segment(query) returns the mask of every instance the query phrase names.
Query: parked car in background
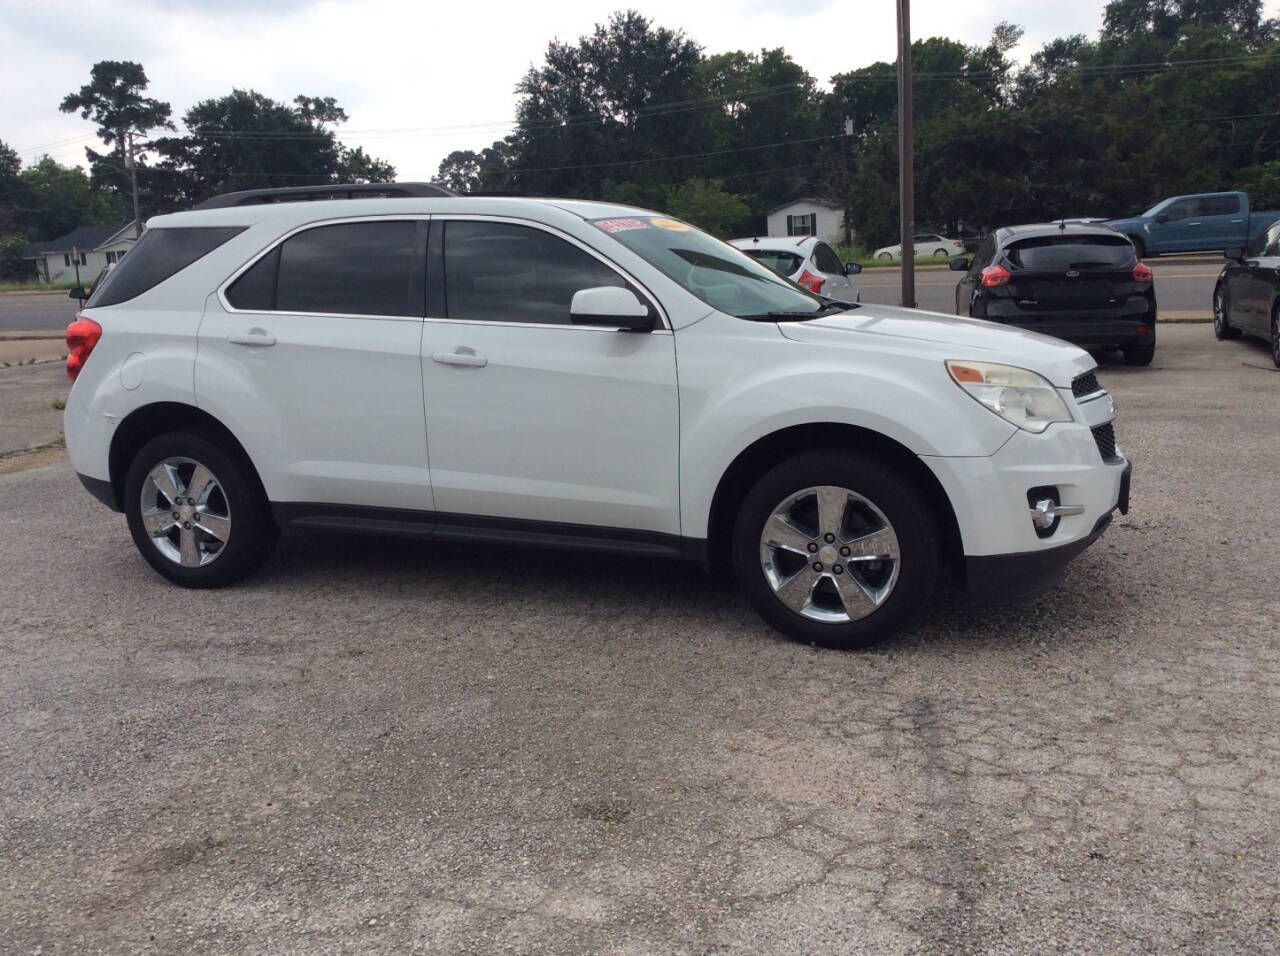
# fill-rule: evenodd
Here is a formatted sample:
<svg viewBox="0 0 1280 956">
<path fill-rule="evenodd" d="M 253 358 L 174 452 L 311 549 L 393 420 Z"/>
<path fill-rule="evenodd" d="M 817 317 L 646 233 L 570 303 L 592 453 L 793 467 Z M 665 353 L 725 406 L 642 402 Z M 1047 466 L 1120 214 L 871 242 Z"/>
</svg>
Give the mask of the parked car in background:
<svg viewBox="0 0 1280 956">
<path fill-rule="evenodd" d="M 325 186 L 218 196 L 193 211 L 155 217 L 124 262 L 101 283 L 68 331 L 70 391 L 63 420 L 71 463 L 88 491 L 125 517 L 136 548 L 160 576 L 190 589 L 227 585 L 259 567 L 286 526 L 481 542 L 496 569 L 526 559 L 507 550 L 535 545 L 684 559 L 733 569 L 750 602 L 777 629 L 803 642 L 855 647 L 894 634 L 927 602 L 945 562 L 960 570 L 978 596 L 1010 600 L 1043 590 L 1128 507 L 1131 467 L 1115 443 L 1114 408 L 1087 353 L 1064 342 L 979 322 L 817 296 L 685 222 L 630 207 L 585 201 L 456 196 L 430 184 L 340 186 L 352 199 L 330 200 Z M 180 596 L 158 588 L 154 601 L 181 604 Z M 402 198 L 358 198 L 393 187 Z M 84 584 L 95 595 L 110 587 L 106 578 Z"/>
<path fill-rule="evenodd" d="M 922 234 L 914 236 L 914 253 L 916 257 L 949 257 L 965 253 L 965 246 L 962 240 L 943 236 L 938 234 Z M 891 260 L 900 259 L 902 255 L 902 244 L 897 244 L 875 250 L 874 257 L 878 259 Z"/>
<path fill-rule="evenodd" d="M 966 272 L 956 287 L 956 312 L 1052 335 L 1084 346 L 1122 349 L 1127 365 L 1149 366 L 1155 352 L 1157 307 L 1152 269 L 1141 263 L 1130 240 L 1106 227 L 1059 222 L 1050 224 L 1004 227 L 985 237 L 973 259 L 952 259 L 951 269 Z"/>
<path fill-rule="evenodd" d="M 1246 249 L 1228 249 L 1224 254 L 1227 260 L 1215 287 L 1213 305 L 1215 335 L 1221 340 L 1238 338 L 1242 333 L 1260 337 L 1269 341 L 1274 364 L 1280 368 L 1280 221 L 1276 221 Z"/>
<path fill-rule="evenodd" d="M 1157 204 L 1140 216 L 1109 221 L 1107 225 L 1128 237 L 1134 245 L 1140 258 L 1176 253 L 1221 252 L 1229 248 L 1246 248 L 1280 215 L 1280 211 L 1252 212 L 1247 195 L 1242 192 L 1220 192 L 1173 197 Z"/>
<path fill-rule="evenodd" d="M 805 287 L 812 292 L 844 301 L 857 302 L 861 299 L 852 277 L 860 273 L 863 268 L 857 263 L 843 263 L 833 248 L 827 243 L 812 236 L 798 238 L 791 237 L 757 237 L 731 240 L 730 244 L 778 274 Z"/>
</svg>

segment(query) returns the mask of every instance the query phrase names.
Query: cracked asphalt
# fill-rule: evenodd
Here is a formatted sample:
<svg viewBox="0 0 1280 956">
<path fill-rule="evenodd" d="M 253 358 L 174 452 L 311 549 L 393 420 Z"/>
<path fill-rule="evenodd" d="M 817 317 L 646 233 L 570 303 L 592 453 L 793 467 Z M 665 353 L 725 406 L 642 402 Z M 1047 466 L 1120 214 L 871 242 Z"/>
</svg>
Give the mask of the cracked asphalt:
<svg viewBox="0 0 1280 956">
<path fill-rule="evenodd" d="M 1208 325 L 1165 327 L 1152 371 L 1105 365 L 1101 377 L 1120 407 L 1119 442 L 1136 462 L 1133 511 L 1072 565 L 1059 589 L 1022 608 L 973 609 L 952 589 L 940 594 L 913 633 L 867 653 L 824 652 L 788 642 L 766 628 L 731 590 L 678 563 L 290 534 L 260 575 L 229 591 L 188 593 L 163 584 L 134 552 L 123 522 L 84 494 L 65 462 L 0 477 L 0 951 L 101 952 L 846 953 L 867 952 L 1260 953 L 1280 950 L 1280 571 L 1274 503 L 1280 498 L 1280 379 L 1260 342 L 1215 343 Z"/>
</svg>

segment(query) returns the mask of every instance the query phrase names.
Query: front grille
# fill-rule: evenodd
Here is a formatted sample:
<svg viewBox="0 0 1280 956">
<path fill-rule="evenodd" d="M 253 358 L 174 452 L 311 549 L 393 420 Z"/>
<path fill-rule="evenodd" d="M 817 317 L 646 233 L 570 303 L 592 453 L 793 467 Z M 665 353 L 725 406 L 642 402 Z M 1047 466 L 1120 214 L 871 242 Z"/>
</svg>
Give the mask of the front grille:
<svg viewBox="0 0 1280 956">
<path fill-rule="evenodd" d="M 1114 461 L 1117 457 L 1115 435 L 1113 422 L 1092 428 L 1092 433 L 1103 461 Z"/>
<path fill-rule="evenodd" d="M 1073 396 L 1078 399 L 1094 393 L 1100 390 L 1100 386 L 1094 370 L 1074 378 L 1072 385 Z"/>
</svg>

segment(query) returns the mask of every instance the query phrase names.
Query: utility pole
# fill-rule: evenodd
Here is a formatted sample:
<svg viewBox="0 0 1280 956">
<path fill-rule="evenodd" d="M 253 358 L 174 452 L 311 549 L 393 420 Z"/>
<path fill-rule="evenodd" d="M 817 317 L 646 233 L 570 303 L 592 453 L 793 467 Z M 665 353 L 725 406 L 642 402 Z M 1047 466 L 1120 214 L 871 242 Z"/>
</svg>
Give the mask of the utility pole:
<svg viewBox="0 0 1280 956">
<path fill-rule="evenodd" d="M 127 149 L 126 164 L 129 170 L 131 182 L 133 219 L 135 223 L 135 237 L 140 239 L 142 232 L 142 224 L 140 220 L 136 166 L 136 161 L 134 151 L 134 131 L 130 129 L 127 133 Z"/>
<path fill-rule="evenodd" d="M 897 0 L 899 127 L 901 260 L 902 264 L 901 287 L 901 305 L 908 308 L 916 308 L 915 283 L 914 227 L 913 132 L 910 20 L 910 0 Z"/>
</svg>

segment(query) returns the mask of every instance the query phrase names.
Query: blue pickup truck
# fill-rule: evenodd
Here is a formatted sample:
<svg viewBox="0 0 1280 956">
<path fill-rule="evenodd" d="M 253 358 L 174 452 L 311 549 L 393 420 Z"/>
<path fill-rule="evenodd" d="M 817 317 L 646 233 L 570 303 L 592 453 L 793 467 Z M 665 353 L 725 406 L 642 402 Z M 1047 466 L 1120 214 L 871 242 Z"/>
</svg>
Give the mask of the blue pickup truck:
<svg viewBox="0 0 1280 956">
<path fill-rule="evenodd" d="M 1242 192 L 1219 192 L 1174 197 L 1162 201 L 1140 216 L 1108 221 L 1108 226 L 1128 236 L 1134 244 L 1141 258 L 1176 253 L 1221 252 L 1232 247 L 1248 247 L 1252 239 L 1265 232 L 1280 216 L 1278 211 L 1251 212 L 1247 195 Z"/>
</svg>

